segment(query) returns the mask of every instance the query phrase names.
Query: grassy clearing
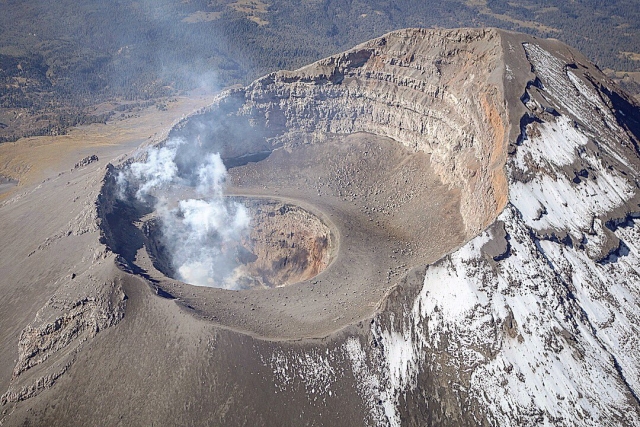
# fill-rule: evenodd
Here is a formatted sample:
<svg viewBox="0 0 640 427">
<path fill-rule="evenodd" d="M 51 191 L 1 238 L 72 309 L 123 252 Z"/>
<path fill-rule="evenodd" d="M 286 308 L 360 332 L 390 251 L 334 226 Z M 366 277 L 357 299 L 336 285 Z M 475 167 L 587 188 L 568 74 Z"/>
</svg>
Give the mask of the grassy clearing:
<svg viewBox="0 0 640 427">
<path fill-rule="evenodd" d="M 469 0 L 464 3 L 470 7 L 474 7 L 478 9 L 479 13 L 514 25 L 521 28 L 525 28 L 543 32 L 559 33 L 563 32 L 560 29 L 554 28 L 532 20 L 528 21 L 518 19 L 506 14 L 496 13 L 488 6 L 488 2 L 485 0 Z M 516 7 L 520 6 L 530 10 L 537 9 L 533 6 L 521 5 L 516 2 L 511 2 L 508 4 Z M 558 8 L 549 7 L 539 10 L 540 11 L 548 12 Z"/>
<path fill-rule="evenodd" d="M 634 61 L 640 61 L 640 53 L 634 52 L 621 51 L 620 54 L 623 57 L 625 57 Z"/>
<path fill-rule="evenodd" d="M 227 6 L 241 13 L 246 14 L 248 19 L 256 23 L 261 26 L 269 24 L 269 22 L 262 17 L 268 12 L 268 4 L 263 2 L 259 0 L 239 0 Z"/>
<path fill-rule="evenodd" d="M 182 22 L 189 23 L 195 23 L 208 22 L 216 20 L 221 18 L 223 12 L 211 12 L 197 11 L 182 19 Z"/>
<path fill-rule="evenodd" d="M 166 110 L 160 110 L 154 106 L 142 109 L 133 116 L 109 122 L 105 124 L 93 124 L 74 128 L 66 135 L 22 138 L 15 142 L 0 144 L 0 175 L 18 181 L 19 185 L 12 191 L 0 195 L 0 199 L 5 198 L 21 187 L 39 182 L 56 171 L 68 169 L 85 156 L 89 150 L 107 147 L 121 148 L 123 153 L 134 150 L 139 146 L 154 143 L 164 139 L 175 122 L 181 118 L 211 103 L 213 95 L 193 97 L 179 97 L 173 102 L 167 104 Z"/>
</svg>

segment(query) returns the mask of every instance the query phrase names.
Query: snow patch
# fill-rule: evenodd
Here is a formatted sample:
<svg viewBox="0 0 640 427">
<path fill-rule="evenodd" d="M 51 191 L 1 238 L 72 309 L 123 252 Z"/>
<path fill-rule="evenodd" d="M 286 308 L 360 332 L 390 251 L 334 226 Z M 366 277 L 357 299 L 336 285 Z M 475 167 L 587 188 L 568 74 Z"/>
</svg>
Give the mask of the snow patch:
<svg viewBox="0 0 640 427">
<path fill-rule="evenodd" d="M 301 354 L 277 352 L 271 355 L 271 358 L 262 362 L 267 366 L 271 367 L 274 373 L 276 380 L 275 386 L 281 391 L 289 389 L 295 384 L 299 382 L 303 385 L 310 400 L 314 401 L 327 395 L 331 396 L 336 393 L 331 391 L 331 386 L 336 382 L 337 376 L 337 372 L 330 362 L 329 351 L 324 354 L 320 351 L 312 350 L 312 351 Z"/>
</svg>

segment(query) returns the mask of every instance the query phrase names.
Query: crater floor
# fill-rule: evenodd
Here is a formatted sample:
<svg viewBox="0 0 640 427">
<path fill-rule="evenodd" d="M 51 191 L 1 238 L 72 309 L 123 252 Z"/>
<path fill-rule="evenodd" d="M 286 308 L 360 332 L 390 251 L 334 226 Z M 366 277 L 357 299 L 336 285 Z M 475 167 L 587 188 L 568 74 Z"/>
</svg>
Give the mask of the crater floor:
<svg viewBox="0 0 640 427">
<path fill-rule="evenodd" d="M 411 151 L 392 139 L 364 133 L 345 136 L 331 136 L 320 142 L 277 148 L 266 159 L 230 168 L 228 194 L 253 199 L 264 198 L 282 206 L 295 206 L 318 217 L 330 229 L 331 261 L 322 250 L 290 269 L 271 264 L 272 272 L 263 272 L 269 263 L 295 262 L 295 253 L 283 251 L 279 242 L 268 235 L 279 229 L 276 234 L 283 236 L 294 232 L 293 223 L 282 219 L 266 226 L 274 229 L 252 231 L 254 259 L 246 261 L 255 273 L 260 269 L 267 282 L 248 290 L 236 291 L 191 286 L 165 276 L 155 269 L 148 254 L 141 248 L 135 261 L 156 283 L 161 292 L 179 299 L 195 314 L 232 328 L 271 338 L 293 338 L 323 336 L 372 313 L 387 291 L 412 268 L 433 262 L 463 243 L 465 235 L 459 208 L 459 191 L 443 184 L 431 169 L 429 155 Z M 319 228 L 317 223 L 305 228 Z"/>
</svg>

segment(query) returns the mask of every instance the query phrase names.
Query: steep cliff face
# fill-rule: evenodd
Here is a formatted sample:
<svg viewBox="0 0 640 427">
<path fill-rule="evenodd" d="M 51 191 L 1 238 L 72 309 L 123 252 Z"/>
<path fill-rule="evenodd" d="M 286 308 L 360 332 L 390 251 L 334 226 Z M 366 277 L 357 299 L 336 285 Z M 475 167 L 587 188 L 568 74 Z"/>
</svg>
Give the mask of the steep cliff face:
<svg viewBox="0 0 640 427">
<path fill-rule="evenodd" d="M 246 108 L 268 111 L 268 121 L 283 116 L 285 126 L 296 131 L 316 131 L 346 134 L 361 131 L 390 137 L 410 148 L 432 154 L 431 161 L 444 183 L 461 188 L 462 194 L 461 211 L 468 233 L 475 234 L 490 221 L 505 204 L 506 185 L 502 167 L 505 159 L 507 118 L 503 100 L 500 38 L 495 30 L 443 31 L 409 30 L 389 34 L 338 56 L 323 60 L 295 72 L 284 72 L 259 80 L 248 88 Z"/>
<path fill-rule="evenodd" d="M 228 93 L 211 109 L 216 114 L 229 111 L 248 120 L 250 126 L 271 138 L 271 144 L 297 144 L 321 134 L 348 134 L 364 132 L 392 138 L 412 150 L 431 154 L 431 163 L 444 183 L 458 188 L 462 191 L 461 211 L 468 236 L 474 235 L 489 223 L 506 204 L 506 182 L 503 169 L 506 153 L 509 119 L 505 106 L 502 85 L 503 68 L 501 39 L 497 30 L 432 30 L 417 29 L 394 32 L 358 46 L 347 52 L 322 60 L 296 71 L 282 71 L 265 76 L 245 88 Z M 255 151 L 255 143 L 244 133 L 235 150 L 251 141 Z M 186 124 L 193 134 L 197 133 L 196 124 Z"/>
</svg>

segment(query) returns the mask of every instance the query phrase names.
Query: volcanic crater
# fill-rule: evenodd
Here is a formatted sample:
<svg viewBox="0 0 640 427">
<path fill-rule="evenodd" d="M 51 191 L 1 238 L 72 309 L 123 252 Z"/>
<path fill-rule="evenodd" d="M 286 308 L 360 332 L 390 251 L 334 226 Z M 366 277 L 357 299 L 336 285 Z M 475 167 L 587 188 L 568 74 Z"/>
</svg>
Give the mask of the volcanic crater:
<svg viewBox="0 0 640 427">
<path fill-rule="evenodd" d="M 0 364 L 0 383 L 9 385 L 0 402 L 7 425 L 185 424 L 250 425 L 576 425 L 639 425 L 637 323 L 640 239 L 638 186 L 640 118 L 637 107 L 582 55 L 557 41 L 490 29 L 432 30 L 399 30 L 301 69 L 270 74 L 248 86 L 223 92 L 209 107 L 181 121 L 163 142 L 131 161 L 120 155 L 138 146 L 140 138 L 123 146 L 105 144 L 96 156 L 119 164 L 72 168 L 79 158 L 65 156 L 65 171 L 24 190 L 0 206 L 3 216 L 0 268 L 7 273 L 0 302 L 6 321 L 0 354 L 16 364 Z M 227 169 L 225 190 L 214 197 L 243 204 L 254 223 L 227 250 L 245 271 L 242 291 L 191 285 L 179 280 L 163 246 L 160 199 L 170 207 L 198 198 L 197 170 L 217 152 Z M 176 180 L 145 198 L 124 190 L 118 180 L 134 165 L 171 146 Z"/>
<path fill-rule="evenodd" d="M 244 88 L 224 91 L 210 107 L 184 119 L 170 131 L 167 141 L 183 140 L 176 150 L 175 165 L 188 193 L 194 164 L 212 153 L 219 153 L 228 171 L 225 193 L 246 205 L 252 218 L 251 231 L 232 248 L 226 248 L 238 264 L 237 281 L 240 291 L 194 286 L 181 282 L 167 258 L 154 221 L 153 204 L 118 197 L 117 176 L 127 165 L 112 168 L 106 176 L 99 206 L 104 241 L 120 258 L 122 267 L 146 278 L 159 294 L 174 299 L 193 314 L 231 328 L 265 337 L 291 338 L 322 336 L 370 315 L 382 302 L 386 294 L 414 268 L 422 268 L 455 249 L 493 220 L 506 201 L 506 184 L 503 168 L 507 139 L 498 68 L 502 51 L 493 30 L 470 30 L 462 39 L 457 32 L 432 33 L 414 30 L 394 33 L 299 70 L 272 73 Z M 445 94 L 454 84 L 467 101 Z M 434 43 L 425 43 L 423 38 L 434 38 Z"/>
</svg>

